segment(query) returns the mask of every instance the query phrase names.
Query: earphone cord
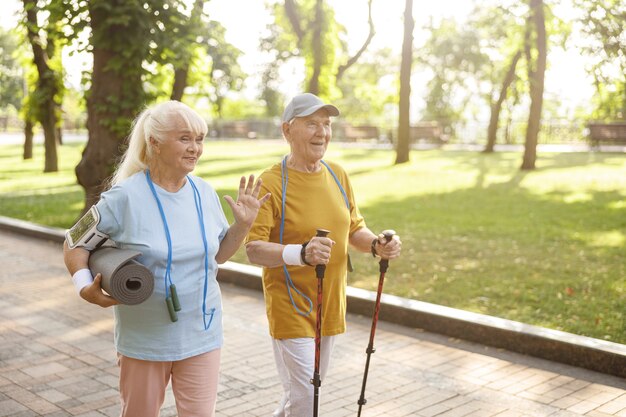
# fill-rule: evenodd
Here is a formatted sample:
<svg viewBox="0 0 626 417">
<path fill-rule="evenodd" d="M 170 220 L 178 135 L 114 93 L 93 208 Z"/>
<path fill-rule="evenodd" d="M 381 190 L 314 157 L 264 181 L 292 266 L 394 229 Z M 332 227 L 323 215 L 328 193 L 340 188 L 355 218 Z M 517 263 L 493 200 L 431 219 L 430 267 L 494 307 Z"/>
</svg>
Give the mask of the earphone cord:
<svg viewBox="0 0 626 417">
<path fill-rule="evenodd" d="M 320 162 L 325 166 L 335 181 L 339 188 L 341 192 L 344 199 L 344 201 L 349 211 L 350 211 L 350 205 L 349 200 L 345 191 L 336 175 L 327 163 L 322 160 Z"/>
<path fill-rule="evenodd" d="M 200 194 L 196 186 L 188 175 L 187 178 L 193 188 L 195 205 L 199 221 L 204 248 L 204 269 L 205 275 L 204 280 L 203 299 L 203 303 L 202 307 L 204 330 L 208 330 L 211 325 L 216 308 L 212 308 L 208 314 L 206 311 L 206 297 L 208 289 L 208 244 L 206 238 L 201 198 Z M 173 283 L 171 277 L 172 251 L 172 246 L 170 234 L 163 207 L 157 194 L 152 181 L 150 177 L 149 170 L 146 170 L 146 178 L 157 203 L 164 227 L 168 246 L 168 255 L 165 275 L 164 279 L 166 298 L 169 296 L 169 288 L 168 281 L 171 286 Z M 208 325 L 206 319 L 207 315 L 211 316 Z"/>
<path fill-rule="evenodd" d="M 286 265 L 283 265 L 283 269 L 286 281 L 288 293 L 291 303 L 298 314 L 303 316 L 307 316 L 311 313 L 313 306 L 312 300 L 296 287 L 291 278 Z M 281 168 L 282 190 L 282 210 L 279 240 L 280 238 L 280 244 L 283 244 L 283 238 L 285 222 L 285 212 L 286 194 L 288 182 L 288 174 L 286 166 L 286 156 L 282 162 Z M 299 295 L 302 297 L 309 307 L 308 311 L 306 313 L 299 309 L 295 302 L 291 291 L 292 289 Z"/>
<path fill-rule="evenodd" d="M 168 254 L 166 267 L 166 271 L 164 277 L 164 282 L 166 298 L 169 297 L 169 286 L 172 285 L 171 275 L 172 251 L 172 246 L 170 234 L 163 207 L 157 195 L 152 181 L 150 177 L 149 170 L 146 170 L 146 178 L 150 188 L 155 198 L 162 220 L 166 237 L 168 248 Z"/>
<path fill-rule="evenodd" d="M 303 316 L 307 316 L 311 313 L 313 306 L 312 300 L 298 289 L 291 278 L 286 265 L 283 265 L 283 269 L 287 286 L 288 293 L 291 303 L 298 314 Z M 288 172 L 286 164 L 287 156 L 282 159 L 281 168 L 282 191 L 281 212 L 281 218 L 279 239 L 279 243 L 283 245 L 283 238 L 285 223 L 285 218 L 286 196 L 288 181 Z M 328 164 L 322 160 L 321 162 L 329 171 L 339 188 L 349 211 L 351 211 L 351 207 L 347 195 L 338 178 Z M 295 302 L 291 291 L 292 289 L 305 300 L 309 306 L 309 310 L 306 313 L 299 309 Z"/>
<path fill-rule="evenodd" d="M 194 191 L 194 199 L 200 225 L 205 254 L 204 259 L 204 265 L 205 275 L 203 293 L 203 301 L 202 308 L 204 329 L 207 330 L 211 325 L 214 316 L 215 308 L 212 308 L 208 314 L 206 311 L 206 299 L 208 288 L 208 244 L 206 238 L 203 216 L 202 203 L 200 194 L 196 186 L 188 175 L 188 179 Z M 207 314 L 211 316 L 208 325 L 206 319 Z"/>
</svg>

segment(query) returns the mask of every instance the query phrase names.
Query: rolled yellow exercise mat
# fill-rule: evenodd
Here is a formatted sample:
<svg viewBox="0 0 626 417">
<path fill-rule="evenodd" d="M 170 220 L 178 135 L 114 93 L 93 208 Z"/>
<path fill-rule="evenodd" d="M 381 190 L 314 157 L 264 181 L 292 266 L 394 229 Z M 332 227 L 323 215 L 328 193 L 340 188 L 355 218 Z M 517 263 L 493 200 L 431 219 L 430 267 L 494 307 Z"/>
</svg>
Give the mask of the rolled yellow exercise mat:
<svg viewBox="0 0 626 417">
<path fill-rule="evenodd" d="M 121 304 L 130 305 L 134 305 L 139 304 L 146 300 L 152 294 L 154 287 L 154 278 L 152 272 L 133 258 L 143 255 L 139 251 L 109 247 L 101 247 L 90 254 L 89 261 L 89 267 L 94 277 L 98 273 L 102 273 L 102 289 Z"/>
</svg>

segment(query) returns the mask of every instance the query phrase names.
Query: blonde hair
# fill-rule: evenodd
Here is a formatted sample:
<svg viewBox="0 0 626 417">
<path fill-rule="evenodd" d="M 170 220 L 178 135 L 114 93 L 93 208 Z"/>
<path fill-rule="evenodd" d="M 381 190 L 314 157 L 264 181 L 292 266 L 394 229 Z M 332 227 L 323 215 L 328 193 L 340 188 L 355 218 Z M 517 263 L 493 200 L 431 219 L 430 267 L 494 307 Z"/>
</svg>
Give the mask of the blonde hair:
<svg viewBox="0 0 626 417">
<path fill-rule="evenodd" d="M 153 155 L 150 143 L 150 138 L 162 143 L 167 134 L 177 127 L 177 122 L 181 119 L 189 130 L 195 135 L 205 136 L 208 130 L 206 122 L 200 115 L 188 106 L 180 102 L 172 100 L 160 103 L 141 112 L 133 122 L 128 141 L 128 146 L 111 180 L 111 187 L 136 173 L 145 170 Z"/>
</svg>

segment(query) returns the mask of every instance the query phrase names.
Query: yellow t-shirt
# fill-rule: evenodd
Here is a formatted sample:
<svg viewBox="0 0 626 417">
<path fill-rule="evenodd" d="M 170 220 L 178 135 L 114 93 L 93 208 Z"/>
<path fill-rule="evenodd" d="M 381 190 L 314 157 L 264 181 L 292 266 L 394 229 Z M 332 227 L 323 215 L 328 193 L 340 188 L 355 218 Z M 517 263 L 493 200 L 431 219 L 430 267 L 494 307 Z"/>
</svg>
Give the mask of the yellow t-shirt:
<svg viewBox="0 0 626 417">
<path fill-rule="evenodd" d="M 347 259 L 348 241 L 350 236 L 360 228 L 365 227 L 365 223 L 355 203 L 353 192 L 347 173 L 337 164 L 326 161 L 339 180 L 347 195 L 350 205 L 349 210 L 339 187 L 326 167 L 315 173 L 308 173 L 287 169 L 288 177 L 283 244 L 302 244 L 316 235 L 317 228 L 330 230 L 328 237 L 336 242 L 332 249 L 330 261 L 326 268 L 323 284 L 322 321 L 322 336 L 335 335 L 345 332 Z M 307 266 L 287 266 L 288 270 L 295 287 L 312 301 L 313 308 L 308 316 L 300 315 L 291 304 L 283 267 L 263 268 L 263 286 L 271 337 L 278 339 L 315 337 L 317 290 L 315 268 Z M 281 164 L 278 163 L 262 173 L 263 184 L 260 196 L 270 191 L 271 197 L 261 208 L 245 242 L 266 241 L 279 243 L 282 203 Z M 291 294 L 300 311 L 306 313 L 309 309 L 309 305 L 304 298 L 291 288 Z"/>
</svg>

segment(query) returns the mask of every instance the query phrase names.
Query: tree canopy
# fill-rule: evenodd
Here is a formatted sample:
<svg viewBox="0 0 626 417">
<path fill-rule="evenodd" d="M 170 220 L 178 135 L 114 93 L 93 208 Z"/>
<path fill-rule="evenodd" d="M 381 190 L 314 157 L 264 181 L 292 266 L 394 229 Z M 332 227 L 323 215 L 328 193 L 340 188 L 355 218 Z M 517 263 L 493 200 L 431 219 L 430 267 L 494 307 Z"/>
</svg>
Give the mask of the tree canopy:
<svg viewBox="0 0 626 417">
<path fill-rule="evenodd" d="M 263 117 L 277 116 L 282 112 L 285 77 L 302 77 L 299 91 L 310 91 L 349 110 L 343 112 L 348 122 L 376 124 L 391 131 L 403 123 L 406 131 L 416 120 L 434 120 L 450 132 L 460 123 L 490 114 L 486 150 L 493 150 L 501 117 L 526 119 L 526 149 L 524 167 L 534 167 L 534 151 L 542 126 L 544 80 L 554 49 L 573 47 L 565 43 L 573 26 L 583 40 L 575 45 L 587 57 L 596 92 L 592 108 L 583 108 L 578 115 L 584 119 L 621 120 L 626 119 L 626 36 L 623 27 L 626 17 L 626 6 L 620 0 L 572 0 L 577 16 L 568 22 L 558 16 L 555 0 L 518 2 L 511 0 L 478 1 L 466 19 L 440 18 L 415 27 L 425 39 L 400 52 L 400 37 L 387 47 L 374 46 L 377 28 L 372 6 L 383 0 L 362 0 L 353 3 L 367 13 L 360 23 L 366 30 L 358 41 L 348 45 L 349 27 L 338 20 L 337 5 L 327 0 L 277 0 L 267 3 L 271 21 L 258 45 L 266 63 L 257 73 L 246 73 L 239 62 L 245 53 L 227 41 L 227 28 L 205 12 L 207 0 L 90 0 L 22 0 L 24 20 L 19 31 L 0 31 L 0 113 L 20 108 L 27 138 L 35 120 L 42 126 L 46 137 L 46 152 L 52 156 L 44 171 L 52 171 L 65 92 L 62 51 L 66 49 L 89 54 L 93 59 L 92 69 L 85 72 L 83 89 L 89 140 L 76 175 L 87 191 L 86 203 L 94 202 L 125 146 L 124 141 L 134 116 L 148 103 L 169 98 L 187 101 L 206 110 L 207 118 Z M 409 96 L 416 69 L 425 92 L 421 112 L 409 111 L 413 97 Z M 259 78 L 258 100 L 239 94 L 248 78 Z M 426 10 L 422 5 L 410 13 L 413 17 Z M 548 104 L 552 107 L 560 105 L 554 98 Z M 74 109 L 78 100 L 72 95 Z"/>
</svg>

